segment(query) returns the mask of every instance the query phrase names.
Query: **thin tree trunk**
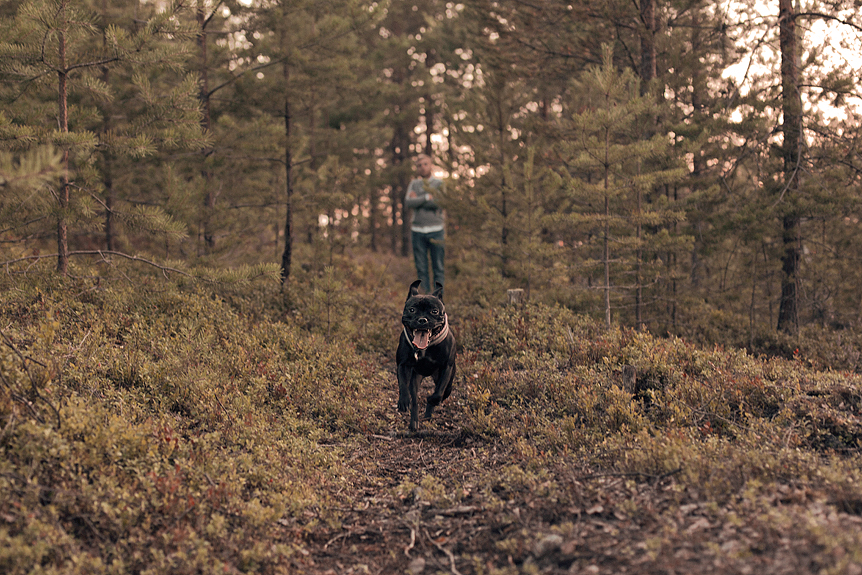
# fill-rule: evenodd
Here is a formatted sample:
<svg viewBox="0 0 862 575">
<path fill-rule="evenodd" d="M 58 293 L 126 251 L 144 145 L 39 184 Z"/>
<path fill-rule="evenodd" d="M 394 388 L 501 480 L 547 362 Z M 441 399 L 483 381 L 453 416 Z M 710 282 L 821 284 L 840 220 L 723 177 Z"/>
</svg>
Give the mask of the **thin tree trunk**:
<svg viewBox="0 0 862 575">
<path fill-rule="evenodd" d="M 402 257 L 408 257 L 411 252 L 412 233 L 411 232 L 411 224 L 407 209 L 404 202 L 404 197 L 410 182 L 410 179 L 402 169 L 399 179 L 399 190 L 397 207 L 401 222 L 401 253 Z M 404 160 L 409 163 L 412 160 L 408 157 Z M 405 145 L 409 147 L 409 141 L 405 140 Z"/>
<path fill-rule="evenodd" d="M 610 185 L 609 181 L 610 175 L 610 161 L 609 157 L 610 137 L 610 130 L 608 127 L 605 132 L 604 185 L 604 214 L 603 237 L 604 290 L 605 316 L 606 328 L 610 331 L 611 325 L 610 284 L 610 263 L 609 246 L 610 224 L 610 210 L 609 203 Z"/>
<path fill-rule="evenodd" d="M 691 101 L 695 125 L 700 126 L 705 119 L 704 107 L 704 97 L 706 93 L 706 84 L 704 78 L 704 73 L 701 67 L 695 66 L 691 83 L 692 89 Z M 699 256 L 702 243 L 700 229 L 703 222 L 693 222 L 694 234 L 694 240 L 691 254 L 690 283 L 695 288 L 700 287 L 702 265 Z M 692 18 L 691 44 L 693 53 L 700 53 L 702 49 L 700 12 L 695 9 Z M 695 182 L 694 186 L 698 189 L 701 187 L 700 179 L 706 171 L 707 165 L 702 151 L 698 150 L 694 152 L 692 176 Z"/>
<path fill-rule="evenodd" d="M 62 155 L 63 170 L 61 175 L 58 202 L 60 207 L 57 224 L 58 257 L 57 270 L 64 277 L 68 272 L 68 257 L 69 259 L 67 212 L 70 200 L 69 163 L 69 149 L 65 148 Z M 58 35 L 58 107 L 60 132 L 68 133 L 67 78 L 68 72 L 66 68 L 66 40 L 65 31 L 61 29 Z"/>
<path fill-rule="evenodd" d="M 111 174 L 112 166 L 111 152 L 105 151 L 103 184 L 105 185 L 105 225 L 104 229 L 105 239 L 105 246 L 108 251 L 117 251 L 114 211 L 116 192 L 114 188 Z"/>
<path fill-rule="evenodd" d="M 426 138 L 424 150 L 424 153 L 430 157 L 434 157 L 432 139 L 434 120 L 433 102 L 430 92 L 425 97 L 425 110 Z"/>
<path fill-rule="evenodd" d="M 641 55 L 640 76 L 642 80 L 640 90 L 642 95 L 646 94 L 650 82 L 656 77 L 655 17 L 655 0 L 641 0 L 640 7 L 640 15 L 644 31 L 641 35 Z M 643 253 L 642 246 L 643 226 L 641 220 L 643 205 L 643 191 L 638 187 L 637 194 L 637 223 L 636 238 L 637 242 L 636 255 L 636 281 L 635 312 L 635 327 L 640 330 L 643 323 L 643 301 L 642 268 Z M 654 131 L 652 125 L 648 125 L 645 137 L 650 138 Z M 637 168 L 640 172 L 640 163 Z"/>
<path fill-rule="evenodd" d="M 395 125 L 391 146 L 391 154 L 392 164 L 396 171 L 396 180 L 391 186 L 390 198 L 392 211 L 391 218 L 391 249 L 393 254 L 399 254 L 399 236 L 401 246 L 400 255 L 407 258 L 410 241 L 410 224 L 404 204 L 404 199 L 409 183 L 409 179 L 403 165 L 408 161 L 409 139 L 403 120 L 398 120 Z"/>
<path fill-rule="evenodd" d="M 636 251 L 636 286 L 635 309 L 635 327 L 640 330 L 643 323 L 643 309 L 642 263 L 643 257 L 642 241 L 643 231 L 643 227 L 641 219 L 643 206 L 643 194 L 641 188 L 637 187 L 637 209 L 636 240 L 637 244 Z M 637 169 L 640 170 L 640 165 Z"/>
<path fill-rule="evenodd" d="M 306 112 L 308 116 L 308 129 L 309 171 L 314 175 L 318 168 L 317 145 L 317 136 L 315 128 L 316 116 L 314 103 L 315 99 L 314 88 L 312 88 L 312 95 L 310 99 L 311 103 L 306 108 Z M 320 229 L 316 222 L 310 224 L 306 223 L 305 228 L 305 235 L 308 241 L 308 244 L 312 244 L 316 235 L 320 233 Z M 333 214 L 327 211 L 326 237 L 330 246 L 330 260 L 332 257 L 332 234 L 330 229 L 334 221 Z M 310 197 L 314 198 L 318 198 L 317 177 L 312 177 L 311 184 Z"/>
<path fill-rule="evenodd" d="M 109 251 L 117 251 L 114 209 L 116 197 L 116 192 L 113 185 L 113 154 L 109 147 L 103 153 L 103 182 L 105 189 L 105 215 L 104 232 L 105 248 Z M 102 132 L 106 138 L 109 133 L 112 125 L 113 107 L 112 103 L 106 103 Z M 102 80 L 106 86 L 110 84 L 110 69 L 107 65 L 102 67 Z M 102 4 L 103 12 L 108 9 L 108 1 L 104 0 Z M 107 37 L 103 32 L 103 47 L 107 48 Z"/>
<path fill-rule="evenodd" d="M 647 89 L 647 84 L 655 78 L 657 72 L 655 38 L 656 32 L 655 7 L 655 0 L 641 0 L 640 9 L 640 15 L 645 32 L 641 36 L 641 57 L 640 76 L 643 81 L 641 85 L 642 95 Z"/>
<path fill-rule="evenodd" d="M 209 132 L 211 125 L 211 110 L 208 77 L 208 52 L 207 33 L 206 29 L 208 22 L 205 10 L 205 5 L 202 0 L 198 0 L 197 17 L 199 28 L 197 39 L 199 50 L 200 61 L 199 82 L 199 97 L 202 108 L 201 124 L 204 131 Z M 206 166 L 206 160 L 212 153 L 213 149 L 208 147 L 202 150 L 204 165 L 201 171 L 204 182 L 205 190 L 202 221 L 204 247 L 205 253 L 210 253 L 215 248 L 214 235 L 212 228 L 212 218 L 215 206 L 215 194 L 212 186 L 213 174 Z"/>
<path fill-rule="evenodd" d="M 396 182 L 393 182 L 390 188 L 391 219 L 390 236 L 390 246 L 393 256 L 398 254 L 398 241 L 400 234 L 401 236 L 398 216 L 401 211 L 402 202 L 401 193 L 402 189 L 401 178 L 399 175 Z M 400 162 L 396 159 L 396 155 L 393 151 L 393 156 L 392 160 L 393 166 L 399 166 Z"/>
<path fill-rule="evenodd" d="M 752 254 L 751 275 L 751 293 L 749 311 L 749 348 L 753 350 L 754 344 L 756 314 L 756 288 L 757 284 L 756 279 L 757 269 L 756 265 L 757 255 L 757 250 L 755 249 Z"/>
<path fill-rule="evenodd" d="M 509 236 L 510 232 L 508 220 L 509 211 L 508 202 L 508 193 L 509 183 L 506 176 L 506 157 L 505 152 L 506 130 L 505 121 L 503 117 L 503 108 L 499 93 L 495 101 L 497 118 L 497 128 L 499 139 L 498 143 L 499 151 L 499 167 L 501 175 L 501 195 L 500 210 L 502 223 L 500 235 L 501 249 L 501 271 L 504 278 L 509 276 Z"/>
<path fill-rule="evenodd" d="M 373 186 L 368 186 L 371 188 L 369 194 L 369 215 L 368 219 L 369 223 L 369 238 L 370 242 L 369 247 L 375 253 L 379 251 L 378 242 L 378 231 L 377 227 L 378 215 L 378 205 L 377 205 L 379 193 Z"/>
<path fill-rule="evenodd" d="M 434 103 L 430 89 L 425 95 L 425 112 L 424 116 L 426 128 L 426 137 L 424 153 L 430 157 L 434 156 L 433 150 L 432 135 L 434 131 Z M 425 67 L 430 70 L 437 63 L 436 53 L 433 49 L 425 52 Z"/>
<path fill-rule="evenodd" d="M 402 257 L 407 257 L 410 244 L 410 223 L 404 201 L 404 197 L 410 182 L 410 178 L 406 170 L 405 163 L 410 163 L 409 152 L 410 143 L 408 131 L 404 118 L 398 118 L 394 127 L 393 136 L 391 143 L 392 164 L 396 171 L 396 180 L 393 184 L 390 197 L 392 208 L 391 246 L 393 254 L 399 254 L 399 241 L 400 237 L 400 253 Z M 401 83 L 400 74 L 396 79 L 397 83 Z"/>
<path fill-rule="evenodd" d="M 285 154 L 286 188 L 286 212 L 284 232 L 285 247 L 282 256 L 281 269 L 282 287 L 286 287 L 289 281 L 292 259 L 293 229 L 293 180 L 291 138 L 291 111 L 289 91 L 290 81 L 290 68 L 286 58 L 283 64 L 284 95 Z"/>
<path fill-rule="evenodd" d="M 799 85 L 798 42 L 792 0 L 779 0 L 779 14 L 782 91 L 784 176 L 785 182 L 783 193 L 787 198 L 798 194 L 800 170 L 802 137 L 802 105 Z M 781 296 L 777 329 L 792 334 L 798 331 L 798 288 L 800 259 L 800 218 L 790 207 L 782 217 L 783 244 Z M 784 202 L 789 205 L 793 202 Z"/>
</svg>

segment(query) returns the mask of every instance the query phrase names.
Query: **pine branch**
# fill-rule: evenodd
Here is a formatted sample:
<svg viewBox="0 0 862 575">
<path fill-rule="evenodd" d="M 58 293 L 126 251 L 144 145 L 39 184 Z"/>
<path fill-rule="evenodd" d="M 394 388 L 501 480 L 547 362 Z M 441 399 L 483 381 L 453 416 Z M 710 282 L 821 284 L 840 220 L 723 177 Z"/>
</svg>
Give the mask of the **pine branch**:
<svg viewBox="0 0 862 575">
<path fill-rule="evenodd" d="M 15 162 L 12 155 L 7 153 L 0 153 L 0 188 L 21 186 L 29 188 L 33 188 L 54 178 L 61 171 L 61 155 L 50 146 L 43 146 L 26 154 Z"/>
</svg>

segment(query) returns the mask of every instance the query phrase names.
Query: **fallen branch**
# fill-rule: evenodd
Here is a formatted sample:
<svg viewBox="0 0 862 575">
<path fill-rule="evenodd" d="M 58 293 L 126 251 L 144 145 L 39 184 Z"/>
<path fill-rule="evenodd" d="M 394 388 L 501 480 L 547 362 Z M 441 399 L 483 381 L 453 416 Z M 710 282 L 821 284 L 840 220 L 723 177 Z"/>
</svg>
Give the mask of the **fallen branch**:
<svg viewBox="0 0 862 575">
<path fill-rule="evenodd" d="M 387 436 L 372 434 L 369 437 L 376 439 L 388 441 L 393 441 L 393 438 Z"/>
<path fill-rule="evenodd" d="M 649 474 L 641 472 L 627 472 L 605 473 L 587 475 L 575 478 L 575 481 L 583 481 L 611 477 L 644 477 L 650 480 L 658 481 L 674 475 L 682 471 L 681 467 L 665 473 L 658 475 Z"/>
</svg>

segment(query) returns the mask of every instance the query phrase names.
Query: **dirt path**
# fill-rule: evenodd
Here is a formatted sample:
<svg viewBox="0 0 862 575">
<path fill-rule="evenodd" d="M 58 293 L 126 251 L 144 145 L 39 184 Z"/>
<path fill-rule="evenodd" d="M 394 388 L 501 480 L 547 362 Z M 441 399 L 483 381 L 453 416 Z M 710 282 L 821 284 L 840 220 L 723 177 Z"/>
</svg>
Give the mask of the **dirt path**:
<svg viewBox="0 0 862 575">
<path fill-rule="evenodd" d="M 777 532 L 766 516 L 739 517 L 739 507 L 722 508 L 700 499 L 696 491 L 679 485 L 673 476 L 654 478 L 621 476 L 592 469 L 571 458 L 526 458 L 510 445 L 466 433 L 457 390 L 417 435 L 406 435 L 406 421 L 393 409 L 398 395 L 392 380 L 388 388 L 381 382 L 380 400 L 373 416 L 387 423 L 389 434 L 368 434 L 345 452 L 346 461 L 354 473 L 351 493 L 330 494 L 339 507 L 340 526 L 318 525 L 304 533 L 303 545 L 307 554 L 296 562 L 297 571 L 314 575 L 386 574 L 403 573 L 418 574 L 615 573 L 783 574 L 816 573 L 824 566 L 815 559 L 823 547 L 805 531 L 819 505 L 812 501 L 783 501 L 778 508 L 788 516 L 789 532 Z M 823 530 L 862 529 L 860 517 L 819 512 Z M 423 390 L 429 393 L 431 382 L 425 380 Z"/>
<path fill-rule="evenodd" d="M 838 533 L 853 528 L 862 534 L 862 517 L 825 511 L 821 500 L 776 493 L 774 513 L 782 514 L 785 531 L 776 531 L 772 508 L 763 509 L 763 494 L 755 502 L 732 497 L 721 506 L 698 495 L 696 487 L 681 485 L 673 473 L 659 477 L 622 475 L 589 466 L 582 458 L 526 453 L 501 439 L 470 434 L 458 376 L 453 394 L 415 436 L 406 434 L 407 420 L 395 410 L 397 395 L 393 359 L 383 359 L 381 381 L 373 414 L 377 431 L 343 445 L 343 456 L 352 474 L 350 488 L 326 496 L 338 513 L 338 524 L 324 521 L 305 527 L 300 537 L 305 556 L 296 558 L 295 571 L 312 575 L 388 574 L 405 573 L 416 575 L 433 573 L 508 575 L 520 573 L 707 574 L 788 574 L 821 572 L 823 547 L 815 533 Z M 406 275 L 404 261 L 387 271 Z M 431 380 L 423 382 L 423 396 L 431 391 Z"/>
<path fill-rule="evenodd" d="M 393 385 L 380 393 L 380 402 L 373 416 L 387 422 L 390 433 L 368 435 L 345 456 L 355 473 L 352 493 L 335 495 L 341 502 L 339 527 L 316 527 L 305 540 L 309 554 L 299 565 L 304 572 L 318 574 L 387 573 L 486 573 L 531 562 L 543 572 L 566 572 L 581 559 L 587 569 L 608 562 L 621 566 L 614 558 L 623 544 L 619 537 L 608 538 L 606 533 L 640 529 L 639 523 L 615 513 L 604 501 L 613 495 L 613 488 L 603 479 L 590 480 L 603 487 L 588 494 L 575 478 L 589 474 L 587 469 L 576 469 L 571 462 L 562 462 L 554 469 L 526 471 L 519 467 L 524 463 L 509 446 L 465 433 L 457 392 L 416 435 L 406 435 L 406 421 L 394 409 L 397 393 Z M 582 516 L 590 519 L 575 530 L 557 530 L 553 525 L 568 524 Z M 430 391 L 431 381 L 423 382 L 424 392 Z M 613 479 L 618 488 L 625 483 L 618 478 Z M 639 539 L 633 532 L 625 538 Z M 577 532 L 578 544 L 570 538 Z"/>
<path fill-rule="evenodd" d="M 406 435 L 406 421 L 394 408 L 397 398 L 394 377 L 389 389 L 382 390 L 375 417 L 387 422 L 390 433 L 368 435 L 347 457 L 348 464 L 354 471 L 354 493 L 344 501 L 351 506 L 341 509 L 341 528 L 319 528 L 308 540 L 312 573 L 347 574 L 351 573 L 458 572 L 465 542 L 486 530 L 478 527 L 482 512 L 468 491 L 475 482 L 470 480 L 481 473 L 479 452 L 486 453 L 489 448 L 462 433 L 457 418 L 460 412 L 453 404 L 441 406 L 434 421 L 423 423 L 423 428 L 415 435 Z M 430 381 L 425 380 L 423 390 L 430 391 Z"/>
</svg>

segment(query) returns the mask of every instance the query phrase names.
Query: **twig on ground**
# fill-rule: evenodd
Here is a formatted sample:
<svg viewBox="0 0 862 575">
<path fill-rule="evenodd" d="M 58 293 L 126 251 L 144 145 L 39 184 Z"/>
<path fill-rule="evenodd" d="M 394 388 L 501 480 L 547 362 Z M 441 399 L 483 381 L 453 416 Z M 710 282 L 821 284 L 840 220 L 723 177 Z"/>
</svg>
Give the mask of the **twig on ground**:
<svg viewBox="0 0 862 575">
<path fill-rule="evenodd" d="M 409 552 L 415 547 L 416 535 L 415 529 L 408 526 L 410 530 L 410 541 L 409 546 L 405 547 L 404 552 L 405 556 L 410 557 Z"/>
<path fill-rule="evenodd" d="M 325 550 L 333 543 L 338 540 L 348 536 L 353 532 L 347 531 L 343 532 L 329 540 L 324 546 L 323 549 Z"/>
<path fill-rule="evenodd" d="M 426 536 L 431 543 L 440 551 L 445 554 L 448 558 L 450 563 L 450 571 L 455 575 L 461 575 L 457 569 L 455 565 L 455 558 L 453 553 L 449 550 L 445 548 L 434 540 L 426 530 Z"/>
</svg>

